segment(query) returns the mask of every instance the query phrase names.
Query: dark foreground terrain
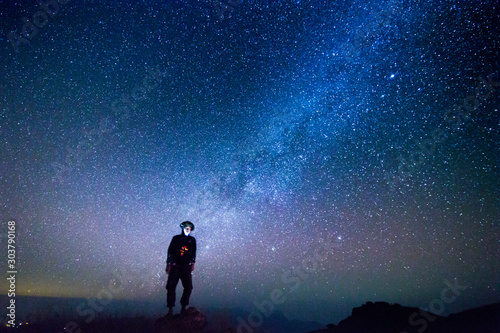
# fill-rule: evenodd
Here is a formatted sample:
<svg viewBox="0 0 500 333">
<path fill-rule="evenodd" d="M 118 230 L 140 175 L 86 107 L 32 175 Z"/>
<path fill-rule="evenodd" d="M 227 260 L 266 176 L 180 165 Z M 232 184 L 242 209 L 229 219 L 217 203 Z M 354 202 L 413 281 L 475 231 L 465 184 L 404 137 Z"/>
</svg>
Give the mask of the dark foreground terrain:
<svg viewBox="0 0 500 333">
<path fill-rule="evenodd" d="M 318 323 L 312 322 L 290 321 L 277 311 L 263 321 L 252 326 L 247 323 L 243 325 L 237 320 L 242 314 L 240 310 L 227 310 L 207 311 L 190 308 L 187 313 L 167 316 L 155 314 L 150 316 L 141 315 L 130 317 L 111 315 L 97 317 L 87 323 L 83 321 L 76 322 L 58 314 L 51 317 L 36 318 L 15 327 L 7 327 L 7 321 L 2 318 L 0 332 L 51 333 L 82 333 L 86 332 L 99 333 L 235 333 L 388 333 L 500 333 L 500 304 L 494 304 L 458 313 L 445 317 L 430 313 L 418 308 L 409 307 L 383 302 L 369 302 L 361 306 L 353 309 L 352 315 L 336 324 L 330 324 L 325 327 Z"/>
</svg>

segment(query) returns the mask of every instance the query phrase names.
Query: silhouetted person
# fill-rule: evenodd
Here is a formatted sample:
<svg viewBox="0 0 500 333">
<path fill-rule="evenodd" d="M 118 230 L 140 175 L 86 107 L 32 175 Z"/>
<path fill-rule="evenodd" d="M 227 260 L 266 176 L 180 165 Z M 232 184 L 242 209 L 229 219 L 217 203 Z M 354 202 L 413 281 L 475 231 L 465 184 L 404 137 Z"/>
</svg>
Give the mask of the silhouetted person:
<svg viewBox="0 0 500 333">
<path fill-rule="evenodd" d="M 180 224 L 182 230 L 180 235 L 175 235 L 172 239 L 168 249 L 166 273 L 168 274 L 168 278 L 166 287 L 167 291 L 167 307 L 169 308 L 168 315 L 173 315 L 173 308 L 175 304 L 176 294 L 176 287 L 180 279 L 184 288 L 180 303 L 182 307 L 180 312 L 185 314 L 193 286 L 192 285 L 192 277 L 191 273 L 194 269 L 196 253 L 196 239 L 189 234 L 194 230 L 194 225 L 189 221 L 185 221 Z"/>
</svg>

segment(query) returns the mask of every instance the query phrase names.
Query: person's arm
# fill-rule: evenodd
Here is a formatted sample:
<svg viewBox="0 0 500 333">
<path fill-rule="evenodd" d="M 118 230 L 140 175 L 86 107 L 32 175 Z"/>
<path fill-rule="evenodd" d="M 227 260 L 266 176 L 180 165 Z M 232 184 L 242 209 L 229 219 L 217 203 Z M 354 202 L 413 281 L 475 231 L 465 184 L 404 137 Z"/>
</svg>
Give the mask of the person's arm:
<svg viewBox="0 0 500 333">
<path fill-rule="evenodd" d="M 173 261 L 173 257 L 174 237 L 173 237 L 169 246 L 167 254 L 166 265 L 166 273 L 169 274 L 171 269 L 171 265 Z"/>
<path fill-rule="evenodd" d="M 191 271 L 194 271 L 194 267 L 196 258 L 196 240 L 197 239 L 193 238 L 193 250 L 190 264 L 191 266 Z"/>
</svg>

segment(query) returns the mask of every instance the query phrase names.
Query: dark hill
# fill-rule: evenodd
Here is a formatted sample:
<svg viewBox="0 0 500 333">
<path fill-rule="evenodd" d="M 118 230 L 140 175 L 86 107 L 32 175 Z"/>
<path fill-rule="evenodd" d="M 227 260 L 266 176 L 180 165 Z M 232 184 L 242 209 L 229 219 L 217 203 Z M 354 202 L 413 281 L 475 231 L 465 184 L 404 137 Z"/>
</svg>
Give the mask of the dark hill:
<svg viewBox="0 0 500 333">
<path fill-rule="evenodd" d="M 368 302 L 362 306 L 353 309 L 352 315 L 342 321 L 337 325 L 332 324 L 328 325 L 326 329 L 317 330 L 309 333 L 475 333 L 500 333 L 500 304 L 495 304 L 454 314 L 447 317 L 439 316 L 414 307 L 405 307 L 398 304 L 391 304 L 384 302 Z"/>
</svg>

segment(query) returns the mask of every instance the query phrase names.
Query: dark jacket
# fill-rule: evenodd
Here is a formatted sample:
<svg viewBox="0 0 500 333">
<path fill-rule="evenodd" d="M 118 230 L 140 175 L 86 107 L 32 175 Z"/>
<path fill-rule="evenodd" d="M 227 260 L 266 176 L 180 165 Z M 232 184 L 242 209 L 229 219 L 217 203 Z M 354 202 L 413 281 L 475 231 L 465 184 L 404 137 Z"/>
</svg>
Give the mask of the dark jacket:
<svg viewBox="0 0 500 333">
<path fill-rule="evenodd" d="M 190 265 L 195 263 L 196 253 L 196 239 L 190 235 L 186 236 L 184 234 L 173 236 L 168 249 L 167 261 L 167 265 L 178 265 L 185 266 Z"/>
</svg>

